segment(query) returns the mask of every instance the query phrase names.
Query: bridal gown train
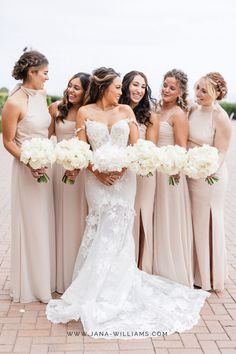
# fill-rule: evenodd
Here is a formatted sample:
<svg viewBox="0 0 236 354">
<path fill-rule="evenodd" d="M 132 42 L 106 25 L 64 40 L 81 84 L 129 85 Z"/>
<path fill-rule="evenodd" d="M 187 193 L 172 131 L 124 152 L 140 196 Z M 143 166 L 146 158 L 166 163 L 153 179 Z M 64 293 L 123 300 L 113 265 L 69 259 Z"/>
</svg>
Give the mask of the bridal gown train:
<svg viewBox="0 0 236 354">
<path fill-rule="evenodd" d="M 200 310 L 209 294 L 202 290 L 194 290 L 159 276 L 150 275 L 138 269 L 135 262 L 134 242 L 132 233 L 134 216 L 134 203 L 136 188 L 136 177 L 132 171 L 127 170 L 121 179 L 111 186 L 104 186 L 91 172 L 86 171 L 85 185 L 89 211 L 84 236 L 75 265 L 73 282 L 60 299 L 50 301 L 47 306 L 46 311 L 47 318 L 54 323 L 66 323 L 72 320 L 81 320 L 86 333 L 95 337 L 113 338 L 117 337 L 126 338 L 137 337 L 137 333 L 145 332 L 145 336 L 152 336 L 154 332 L 162 332 L 170 334 L 176 331 L 181 332 L 189 329 L 198 322 Z M 86 130 L 88 138 L 93 150 L 108 142 L 124 147 L 128 144 L 131 120 L 123 119 L 114 124 L 110 131 L 105 124 L 91 120 L 86 120 Z"/>
</svg>

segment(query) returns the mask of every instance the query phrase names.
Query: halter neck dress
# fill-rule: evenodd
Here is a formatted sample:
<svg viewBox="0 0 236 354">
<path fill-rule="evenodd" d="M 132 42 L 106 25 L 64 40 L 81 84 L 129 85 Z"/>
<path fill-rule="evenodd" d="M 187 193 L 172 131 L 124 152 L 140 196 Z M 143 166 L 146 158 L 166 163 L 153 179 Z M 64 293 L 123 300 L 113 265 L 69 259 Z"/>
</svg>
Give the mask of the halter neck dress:
<svg viewBox="0 0 236 354">
<path fill-rule="evenodd" d="M 11 205 L 12 217 L 11 260 L 10 287 L 10 293 L 13 301 L 17 302 L 28 303 L 34 301 L 41 301 L 46 303 L 50 300 L 52 291 L 55 291 L 55 238 L 54 211 L 52 187 L 52 182 L 44 183 L 38 183 L 31 173 L 28 167 L 14 158 L 12 172 L 12 201 Z M 18 122 L 15 137 L 15 143 L 20 147 L 25 140 L 35 137 L 48 138 L 48 130 L 51 120 L 48 110 L 46 100 L 46 93 L 42 90 L 34 90 L 19 86 L 9 95 L 14 95 L 16 91 L 21 90 L 27 95 L 28 103 L 26 113 L 22 120 Z M 50 168 L 48 168 L 47 173 L 51 177 Z"/>
<path fill-rule="evenodd" d="M 195 284 L 208 291 L 212 288 L 216 290 L 224 290 L 224 283 L 227 278 L 227 265 L 225 239 L 224 220 L 224 204 L 228 178 L 227 164 L 223 162 L 218 170 L 216 174 L 219 178 L 218 182 L 211 186 L 203 179 L 188 179 L 192 210 L 192 215 L 194 235 L 194 246 L 195 261 L 194 270 Z M 189 119 L 189 147 L 200 146 L 207 144 L 214 146 L 215 129 L 213 116 L 214 106 L 209 110 L 203 110 L 199 108 L 191 113 Z"/>
</svg>

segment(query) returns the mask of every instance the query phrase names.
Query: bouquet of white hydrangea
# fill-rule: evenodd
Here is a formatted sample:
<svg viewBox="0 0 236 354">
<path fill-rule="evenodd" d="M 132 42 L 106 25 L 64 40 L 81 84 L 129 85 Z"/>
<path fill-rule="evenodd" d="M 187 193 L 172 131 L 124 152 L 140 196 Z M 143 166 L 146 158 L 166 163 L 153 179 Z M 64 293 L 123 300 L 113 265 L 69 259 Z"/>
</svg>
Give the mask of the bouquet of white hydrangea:
<svg viewBox="0 0 236 354">
<path fill-rule="evenodd" d="M 130 162 L 130 168 L 137 174 L 141 176 L 148 176 L 146 177 L 152 176 L 155 171 L 157 167 L 158 159 L 158 149 L 155 144 L 154 144 L 150 141 L 149 140 L 139 139 L 135 145 L 127 147 L 127 156 Z"/>
<path fill-rule="evenodd" d="M 184 166 L 185 166 L 186 158 L 186 149 L 177 145 L 166 145 L 168 146 L 163 146 L 158 149 L 157 158 L 157 170 L 161 172 L 169 175 L 169 184 L 173 186 L 179 183 L 179 179 L 176 175 L 180 172 L 181 172 Z"/>
<path fill-rule="evenodd" d="M 32 138 L 32 139 L 24 141 L 21 147 L 20 161 L 27 165 L 28 163 L 32 169 L 39 169 L 45 167 L 50 164 L 52 165 L 55 161 L 54 147 L 52 142 L 46 138 Z M 36 180 L 39 182 L 47 183 L 50 177 L 45 173 Z"/>
<path fill-rule="evenodd" d="M 56 162 L 61 165 L 67 170 L 71 171 L 75 169 L 80 169 L 87 168 L 88 165 L 92 156 L 92 152 L 90 149 L 90 145 L 83 141 L 79 140 L 76 138 L 70 138 L 72 139 L 65 140 L 65 139 L 58 143 L 55 148 Z M 74 180 L 69 179 L 65 174 L 62 179 L 63 182 L 69 184 L 74 184 Z"/>
<path fill-rule="evenodd" d="M 127 168 L 129 165 L 129 161 L 127 157 L 127 148 L 120 147 L 109 142 L 96 149 L 93 153 L 93 155 L 91 160 L 92 166 L 93 171 L 97 170 L 100 172 L 121 172 L 123 168 Z"/>
<path fill-rule="evenodd" d="M 205 144 L 200 147 L 196 147 L 189 149 L 187 153 L 187 157 L 185 165 L 183 171 L 188 177 L 195 179 L 203 178 L 211 185 L 218 181 L 218 177 L 213 175 L 217 170 L 219 166 L 219 156 L 217 148 L 207 145 L 209 144 Z"/>
</svg>

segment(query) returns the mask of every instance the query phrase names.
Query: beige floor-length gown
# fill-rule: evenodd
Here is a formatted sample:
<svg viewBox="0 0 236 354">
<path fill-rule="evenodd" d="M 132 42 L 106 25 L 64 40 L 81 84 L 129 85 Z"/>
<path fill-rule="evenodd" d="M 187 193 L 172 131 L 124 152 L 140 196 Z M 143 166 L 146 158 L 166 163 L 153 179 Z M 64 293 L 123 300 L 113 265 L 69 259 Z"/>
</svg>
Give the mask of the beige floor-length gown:
<svg viewBox="0 0 236 354">
<path fill-rule="evenodd" d="M 188 179 L 189 190 L 192 208 L 192 215 L 194 235 L 195 272 L 195 284 L 208 291 L 212 288 L 216 290 L 224 290 L 224 282 L 227 277 L 227 266 L 225 240 L 224 221 L 224 203 L 228 177 L 227 167 L 224 161 L 216 173 L 220 181 L 211 186 L 203 179 Z M 213 107 L 208 111 L 204 111 L 200 108 L 190 114 L 189 121 L 190 128 L 189 139 L 189 146 L 192 147 L 204 144 L 214 145 L 214 140 L 215 130 L 213 126 Z"/>
<path fill-rule="evenodd" d="M 77 177 L 74 185 L 69 185 L 62 182 L 62 178 L 65 171 L 63 167 L 55 164 L 53 170 L 53 175 L 55 210 L 56 241 L 57 249 L 57 292 L 62 293 L 68 288 L 72 281 L 72 276 L 75 262 L 83 235 L 85 227 L 85 223 L 87 214 L 87 205 L 84 186 L 84 171 L 81 171 Z M 69 139 L 74 137 L 75 127 L 76 122 L 64 119 L 64 123 L 60 121 L 55 123 L 55 130 L 58 143 L 59 142 L 64 139 Z"/>
<path fill-rule="evenodd" d="M 52 182 L 44 183 L 38 183 L 31 173 L 28 167 L 14 158 L 12 173 L 12 228 L 11 253 L 10 294 L 15 302 L 27 303 L 38 300 L 47 303 L 51 297 L 51 292 L 55 291 L 55 280 L 56 276 L 55 271 L 55 239 L 54 214 Z M 23 90 L 26 94 L 28 98 L 28 104 L 26 113 L 24 117 L 17 125 L 15 140 L 16 144 L 20 147 L 25 140 L 35 137 L 47 138 L 51 118 L 48 111 L 45 92 L 42 90 L 37 90 L 27 89 L 18 85 L 11 95 L 19 89 Z M 46 171 L 50 176 L 50 168 Z"/>
<path fill-rule="evenodd" d="M 187 183 L 185 176 L 181 175 L 180 180 L 178 185 L 172 186 L 168 184 L 168 175 L 157 171 L 157 177 L 155 201 L 154 212 L 154 269 L 153 267 L 154 274 L 158 274 L 174 281 L 178 283 L 192 287 L 193 285 L 193 237 L 191 217 L 190 201 Z M 172 126 L 165 120 L 160 123 L 160 131 L 159 135 L 158 146 L 174 145 L 174 134 Z"/>
<path fill-rule="evenodd" d="M 153 261 L 153 216 L 154 202 L 156 183 L 156 178 L 155 173 L 153 176 L 147 177 L 137 176 L 137 185 L 135 201 L 135 211 L 136 215 L 134 221 L 134 231 L 135 251 L 136 261 L 140 269 L 152 275 Z M 142 140 L 146 138 L 146 131 L 147 127 L 143 124 L 139 124 L 139 136 Z"/>
</svg>

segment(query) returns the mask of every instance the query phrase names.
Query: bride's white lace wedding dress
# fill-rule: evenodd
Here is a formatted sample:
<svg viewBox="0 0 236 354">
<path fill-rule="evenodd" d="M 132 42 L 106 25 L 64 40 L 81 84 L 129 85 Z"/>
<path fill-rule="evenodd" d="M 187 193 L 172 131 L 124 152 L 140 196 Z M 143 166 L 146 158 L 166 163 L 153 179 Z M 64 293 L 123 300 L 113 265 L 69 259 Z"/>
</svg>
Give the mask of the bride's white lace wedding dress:
<svg viewBox="0 0 236 354">
<path fill-rule="evenodd" d="M 200 310 L 209 294 L 201 290 L 194 290 L 159 276 L 150 275 L 138 269 L 135 262 L 134 242 L 132 233 L 134 216 L 134 201 L 136 189 L 136 176 L 128 169 L 121 179 L 111 186 L 105 186 L 90 172 L 86 171 L 86 194 L 89 207 L 89 212 L 86 229 L 76 262 L 72 284 L 59 300 L 52 300 L 48 303 L 46 311 L 47 318 L 54 323 L 65 323 L 71 320 L 81 319 L 85 330 L 89 335 L 110 338 L 119 337 L 127 338 L 157 335 L 157 332 L 170 334 L 176 331 L 181 332 L 190 328 L 198 322 Z M 107 126 L 102 123 L 90 120 L 86 120 L 86 130 L 89 141 L 94 150 L 108 142 L 123 147 L 127 145 L 129 137 L 129 119 L 124 119 L 113 125 L 110 132 Z"/>
</svg>

